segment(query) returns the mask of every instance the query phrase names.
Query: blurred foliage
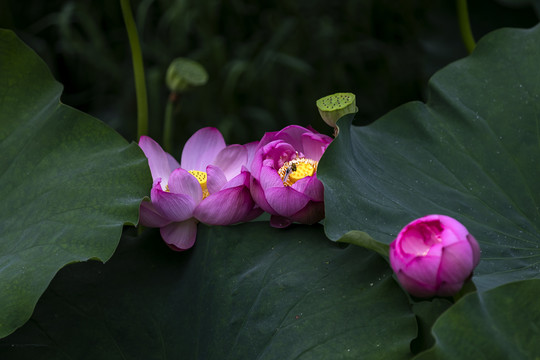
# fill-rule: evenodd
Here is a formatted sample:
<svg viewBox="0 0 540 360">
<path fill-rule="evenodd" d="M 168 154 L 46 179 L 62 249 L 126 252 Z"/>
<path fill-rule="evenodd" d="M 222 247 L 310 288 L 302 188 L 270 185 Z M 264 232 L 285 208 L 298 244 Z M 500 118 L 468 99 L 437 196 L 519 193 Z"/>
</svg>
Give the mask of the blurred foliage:
<svg viewBox="0 0 540 360">
<path fill-rule="evenodd" d="M 200 62 L 209 72 L 209 82 L 204 86 L 183 94 L 175 115 L 176 129 L 174 140 L 177 150 L 194 131 L 204 126 L 217 126 L 230 144 L 257 140 L 266 131 L 273 131 L 289 124 L 311 125 L 321 132 L 331 133 L 318 114 L 314 101 L 334 92 L 353 92 L 357 95 L 358 119 L 367 124 L 406 101 L 422 99 L 429 76 L 443 66 L 466 55 L 457 26 L 454 1 L 404 0 L 347 0 L 335 3 L 309 0 L 260 2 L 244 0 L 221 1 L 217 0 L 132 0 L 132 6 L 140 34 L 145 61 L 150 111 L 150 135 L 159 141 L 168 93 L 164 78 L 169 64 L 176 57 L 186 57 Z M 49 1 L 25 1 L 7 0 L 0 4 L 0 27 L 11 28 L 47 62 L 57 80 L 65 85 L 63 102 L 98 117 L 116 129 L 129 140 L 136 140 L 136 107 L 129 47 L 118 1 L 109 0 Z M 531 27 L 539 21 L 532 2 L 521 1 L 509 7 L 508 1 L 476 0 L 469 3 L 473 31 L 476 38 L 500 27 Z"/>
</svg>

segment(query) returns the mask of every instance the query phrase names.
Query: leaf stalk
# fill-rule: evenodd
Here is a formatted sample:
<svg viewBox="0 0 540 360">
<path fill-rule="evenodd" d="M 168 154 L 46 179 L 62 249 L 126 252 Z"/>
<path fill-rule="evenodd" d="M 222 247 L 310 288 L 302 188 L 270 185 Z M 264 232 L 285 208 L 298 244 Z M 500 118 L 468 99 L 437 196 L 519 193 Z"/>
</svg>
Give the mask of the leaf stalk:
<svg viewBox="0 0 540 360">
<path fill-rule="evenodd" d="M 138 33 L 131 9 L 130 0 L 120 0 L 121 7 L 130 45 L 133 67 L 137 104 L 137 139 L 148 133 L 148 113 L 147 94 L 143 62 L 142 53 Z"/>
<path fill-rule="evenodd" d="M 469 54 L 473 51 L 476 45 L 471 29 L 469 16 L 467 4 L 467 0 L 457 0 L 457 12 L 460 31 L 464 44 Z"/>
</svg>

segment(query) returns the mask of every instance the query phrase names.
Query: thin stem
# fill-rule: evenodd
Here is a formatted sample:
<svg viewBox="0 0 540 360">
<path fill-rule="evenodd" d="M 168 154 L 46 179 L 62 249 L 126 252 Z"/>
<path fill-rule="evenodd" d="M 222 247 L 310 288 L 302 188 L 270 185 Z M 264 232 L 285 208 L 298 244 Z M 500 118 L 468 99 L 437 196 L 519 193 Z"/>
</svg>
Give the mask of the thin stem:
<svg viewBox="0 0 540 360">
<path fill-rule="evenodd" d="M 165 151 L 171 153 L 172 149 L 173 120 L 173 112 L 174 108 L 177 103 L 178 97 L 175 92 L 171 92 L 168 99 L 165 110 L 164 124 L 163 133 L 163 142 Z"/>
<path fill-rule="evenodd" d="M 472 32 L 470 25 L 470 23 L 467 5 L 467 0 L 457 0 L 457 9 L 459 25 L 460 30 L 463 41 L 468 52 L 471 53 L 474 49 L 476 45 Z"/>
<path fill-rule="evenodd" d="M 142 54 L 137 29 L 133 17 L 130 4 L 130 0 L 120 0 L 124 20 L 130 44 L 133 66 L 137 103 L 137 139 L 148 133 L 148 111 L 147 96 L 143 63 Z"/>
<path fill-rule="evenodd" d="M 389 261 L 389 245 L 382 243 L 377 241 L 372 238 L 367 233 L 360 231 L 356 230 L 352 230 L 345 234 L 337 241 L 340 242 L 347 243 L 355 245 L 369 249 L 378 253 L 387 261 Z"/>
</svg>

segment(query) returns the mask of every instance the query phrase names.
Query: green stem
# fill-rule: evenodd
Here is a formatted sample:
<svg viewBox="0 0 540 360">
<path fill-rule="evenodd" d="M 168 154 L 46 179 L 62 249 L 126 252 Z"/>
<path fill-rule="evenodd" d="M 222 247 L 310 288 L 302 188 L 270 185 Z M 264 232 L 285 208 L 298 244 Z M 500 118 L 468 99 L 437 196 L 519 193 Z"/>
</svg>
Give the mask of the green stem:
<svg viewBox="0 0 540 360">
<path fill-rule="evenodd" d="M 130 44 L 133 65 L 137 102 L 137 139 L 148 133 L 148 111 L 147 96 L 143 63 L 142 54 L 137 29 L 133 17 L 130 4 L 130 0 L 120 0 L 124 20 Z"/>
<path fill-rule="evenodd" d="M 467 5 L 467 0 L 457 0 L 457 9 L 459 25 L 462 39 L 468 52 L 471 53 L 474 49 L 476 45 L 472 32 L 470 25 L 470 23 Z"/>
<path fill-rule="evenodd" d="M 165 110 L 164 126 L 163 131 L 163 142 L 165 151 L 171 153 L 172 149 L 173 119 L 173 112 L 174 108 L 177 103 L 178 97 L 176 93 L 171 92 L 168 99 Z"/>
<path fill-rule="evenodd" d="M 352 230 L 345 234 L 339 239 L 336 241 L 340 242 L 347 243 L 366 248 L 370 250 L 374 251 L 378 253 L 387 261 L 389 261 L 389 245 L 382 243 L 377 241 L 372 238 L 367 233 L 360 231 L 356 230 Z"/>
</svg>

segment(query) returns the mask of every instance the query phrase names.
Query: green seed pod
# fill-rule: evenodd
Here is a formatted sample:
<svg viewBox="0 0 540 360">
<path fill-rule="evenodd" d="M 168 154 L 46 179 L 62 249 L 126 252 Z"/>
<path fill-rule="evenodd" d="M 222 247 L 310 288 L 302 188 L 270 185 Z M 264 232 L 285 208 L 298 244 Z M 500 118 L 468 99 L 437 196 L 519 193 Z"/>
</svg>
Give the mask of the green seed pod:
<svg viewBox="0 0 540 360">
<path fill-rule="evenodd" d="M 327 124 L 336 129 L 336 123 L 338 119 L 347 114 L 352 113 L 356 113 L 358 110 L 355 99 L 355 95 L 351 93 L 336 93 L 322 98 L 316 101 L 316 104 L 319 110 L 320 115 Z"/>
<path fill-rule="evenodd" d="M 169 89 L 173 92 L 179 93 L 184 91 L 190 87 L 204 85 L 208 80 L 208 74 L 201 64 L 192 60 L 184 58 L 176 58 L 171 63 L 167 71 L 166 78 L 166 83 Z"/>
</svg>

